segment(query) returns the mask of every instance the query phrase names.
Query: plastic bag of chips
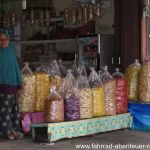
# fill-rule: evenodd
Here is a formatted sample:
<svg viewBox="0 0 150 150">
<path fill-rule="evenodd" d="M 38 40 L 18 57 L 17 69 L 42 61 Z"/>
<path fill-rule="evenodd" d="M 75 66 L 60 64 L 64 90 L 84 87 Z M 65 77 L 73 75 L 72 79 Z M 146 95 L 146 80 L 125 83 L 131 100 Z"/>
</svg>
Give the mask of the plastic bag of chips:
<svg viewBox="0 0 150 150">
<path fill-rule="evenodd" d="M 120 72 L 119 73 L 119 68 L 116 68 L 116 71 L 113 75 L 114 80 L 115 78 L 116 84 L 116 110 L 117 114 L 126 113 L 128 109 L 127 102 L 127 82 L 124 75 Z"/>
<path fill-rule="evenodd" d="M 149 61 L 145 63 L 144 63 L 141 68 L 140 73 L 139 88 L 139 95 L 140 101 L 146 102 L 150 102 L 150 63 Z"/>
<path fill-rule="evenodd" d="M 54 85 L 51 89 L 51 91 L 47 98 L 45 100 L 45 104 L 44 115 L 45 121 L 46 123 L 51 122 L 63 122 L 64 120 L 64 102 L 62 98 L 56 90 L 56 88 Z"/>
<path fill-rule="evenodd" d="M 59 68 L 56 60 L 54 60 L 50 62 L 50 71 L 49 75 L 50 81 L 50 90 L 53 86 L 57 86 L 56 87 L 57 92 L 60 88 L 62 84 L 63 80 L 63 78 L 61 78 L 61 76 Z"/>
<path fill-rule="evenodd" d="M 125 76 L 127 80 L 127 96 L 129 100 L 137 100 L 139 97 L 139 80 L 140 70 L 141 66 L 138 60 L 136 59 L 134 63 L 128 66 L 128 67 L 125 72 Z"/>
<path fill-rule="evenodd" d="M 37 113 L 38 112 L 44 111 L 44 102 L 49 93 L 50 86 L 49 81 L 49 74 L 48 74 L 50 71 L 49 67 L 47 66 L 49 65 L 42 65 L 36 69 L 35 75 L 36 79 L 35 94 L 35 102 L 34 109 Z"/>
<path fill-rule="evenodd" d="M 71 70 L 68 70 L 68 74 L 67 74 L 66 78 L 65 78 L 61 88 L 60 93 L 64 100 L 65 116 L 65 120 L 68 121 L 79 120 L 80 118 L 80 103 L 79 98 L 77 93 L 78 91 L 75 87 L 75 85 L 74 85 L 76 81 L 75 82 L 75 78 L 71 72 Z"/>
<path fill-rule="evenodd" d="M 92 97 L 92 115 L 95 117 L 101 116 L 105 115 L 105 106 L 104 102 L 105 104 L 104 99 L 104 88 L 101 80 L 96 72 L 94 68 L 91 68 L 91 72 L 88 78 L 89 84 L 91 89 Z"/>
<path fill-rule="evenodd" d="M 107 66 L 105 66 L 104 69 L 104 71 L 102 75 L 101 74 L 101 79 L 103 83 L 104 87 L 105 103 L 105 114 L 108 115 L 115 115 L 116 113 L 116 97 L 115 93 L 116 85 L 115 81 L 108 71 Z"/>
<path fill-rule="evenodd" d="M 80 118 L 82 119 L 87 118 L 91 118 L 92 116 L 92 100 L 91 89 L 90 89 L 88 81 L 86 77 L 82 75 L 82 72 L 79 72 L 79 76 L 77 78 L 75 83 L 75 87 L 79 90 L 78 95 L 78 96 L 80 100 Z"/>
<path fill-rule="evenodd" d="M 19 96 L 19 111 L 22 112 L 32 112 L 34 111 L 35 95 L 35 86 L 36 80 L 35 76 L 29 67 L 29 65 L 30 64 L 26 63 L 22 70 L 21 70 L 23 82 L 21 92 Z"/>
</svg>

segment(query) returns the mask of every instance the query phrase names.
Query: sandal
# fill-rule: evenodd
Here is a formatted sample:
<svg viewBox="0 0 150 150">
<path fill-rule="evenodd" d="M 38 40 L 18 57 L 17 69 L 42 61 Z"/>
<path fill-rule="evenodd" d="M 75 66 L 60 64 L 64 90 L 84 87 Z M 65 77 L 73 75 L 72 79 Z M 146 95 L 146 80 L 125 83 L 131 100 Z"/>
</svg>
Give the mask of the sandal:
<svg viewBox="0 0 150 150">
<path fill-rule="evenodd" d="M 14 138 L 18 140 L 23 138 L 23 134 L 20 132 L 13 130 L 11 131 L 14 137 Z"/>
<path fill-rule="evenodd" d="M 7 134 L 7 138 L 10 140 L 14 140 L 15 138 L 13 134 Z"/>
</svg>

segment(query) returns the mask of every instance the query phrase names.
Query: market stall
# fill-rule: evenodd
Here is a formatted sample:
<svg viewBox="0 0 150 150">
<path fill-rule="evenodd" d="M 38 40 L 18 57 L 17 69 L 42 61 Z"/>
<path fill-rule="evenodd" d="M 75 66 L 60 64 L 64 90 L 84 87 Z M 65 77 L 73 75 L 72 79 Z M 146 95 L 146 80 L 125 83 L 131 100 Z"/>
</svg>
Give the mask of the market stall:
<svg viewBox="0 0 150 150">
<path fill-rule="evenodd" d="M 33 141 L 37 141 L 35 140 L 40 139 L 41 133 L 38 133 L 38 129 L 39 129 L 43 130 L 45 127 L 46 131 L 47 139 L 41 139 L 49 142 L 53 142 L 61 139 L 68 138 L 78 137 L 83 136 L 92 135 L 98 133 L 102 133 L 104 132 L 117 130 L 122 129 L 130 128 L 130 126 L 132 119 L 130 113 L 124 113 L 126 114 L 122 114 L 113 116 L 108 116 L 95 118 L 82 120 L 76 121 L 65 122 L 57 123 L 39 124 L 33 124 L 31 125 L 32 131 L 32 137 Z"/>
<path fill-rule="evenodd" d="M 97 0 L 94 2 L 87 1 L 84 3 L 75 3 L 72 1 L 71 6 L 68 6 L 62 10 L 58 16 L 56 16 L 55 7 L 54 5 L 45 6 L 41 9 L 30 10 L 29 4 L 27 10 L 22 12 L 22 22 L 21 41 L 18 42 L 21 46 L 21 56 L 25 62 L 29 62 L 22 69 L 22 73 L 23 81 L 22 90 L 19 96 L 19 104 L 21 116 L 21 122 L 24 133 L 28 134 L 31 128 L 33 141 L 41 136 L 38 131 L 45 132 L 48 142 L 56 141 L 65 138 L 69 138 L 83 136 L 120 129 L 131 128 L 132 117 L 127 108 L 128 99 L 133 100 L 138 100 L 139 96 L 139 87 L 138 82 L 139 78 L 140 66 L 137 60 L 128 68 L 124 76 L 117 68 L 115 73 L 114 68 L 120 65 L 120 51 L 118 54 L 115 50 L 115 39 L 113 26 L 114 22 L 110 21 L 108 26 L 112 26 L 106 32 L 105 27 L 103 32 L 98 31 L 94 31 L 96 26 L 103 28 L 105 24 L 105 14 L 111 14 L 110 19 L 113 18 L 114 10 L 113 0 L 107 3 Z M 145 98 L 143 87 L 145 84 L 141 80 L 141 95 L 142 99 Z M 68 65 L 64 66 L 62 64 L 67 61 Z M 55 60 L 59 58 L 63 59 L 58 62 Z M 34 28 L 35 32 L 29 32 Z M 104 25 L 100 22 L 104 20 Z M 148 76 L 144 78 L 148 81 Z M 99 20 L 99 25 L 97 24 L 97 20 Z M 77 46 L 79 50 L 75 50 Z M 98 75 L 98 71 L 102 72 Z M 38 23 L 37 28 L 35 25 Z M 45 9 L 46 7 L 50 9 Z"/>
</svg>

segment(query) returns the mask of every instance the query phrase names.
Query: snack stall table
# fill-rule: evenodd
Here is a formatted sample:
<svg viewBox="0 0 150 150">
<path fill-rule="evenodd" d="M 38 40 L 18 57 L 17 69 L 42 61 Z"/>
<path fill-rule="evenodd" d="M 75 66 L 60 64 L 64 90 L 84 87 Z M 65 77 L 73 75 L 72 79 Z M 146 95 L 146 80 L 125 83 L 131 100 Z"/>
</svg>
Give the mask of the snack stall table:
<svg viewBox="0 0 150 150">
<path fill-rule="evenodd" d="M 76 121 L 72 121 L 56 123 L 38 124 L 31 124 L 32 131 L 32 135 L 33 141 L 36 141 L 37 138 L 40 138 L 40 134 L 38 134 L 37 130 L 41 128 L 42 129 L 46 128 L 46 133 L 47 137 L 46 141 L 51 142 L 52 142 L 65 138 L 70 138 L 82 136 L 85 136 L 98 133 L 103 132 L 111 131 L 121 129 L 130 128 L 130 126 L 132 119 L 130 113 L 124 113 L 126 114 L 122 114 L 111 116 L 99 117 L 97 118 L 87 119 Z"/>
</svg>

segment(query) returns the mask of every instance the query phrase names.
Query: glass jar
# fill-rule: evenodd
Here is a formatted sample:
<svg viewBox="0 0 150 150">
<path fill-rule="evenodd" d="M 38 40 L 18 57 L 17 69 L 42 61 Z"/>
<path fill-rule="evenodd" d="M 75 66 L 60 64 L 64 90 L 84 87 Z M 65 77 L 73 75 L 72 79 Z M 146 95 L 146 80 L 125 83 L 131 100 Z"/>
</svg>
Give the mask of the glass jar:
<svg viewBox="0 0 150 150">
<path fill-rule="evenodd" d="M 87 6 L 83 6 L 82 10 L 83 16 L 83 21 L 85 25 L 88 21 L 88 10 Z"/>
<path fill-rule="evenodd" d="M 83 22 L 82 7 L 80 5 L 77 12 L 77 21 L 79 24 Z"/>
<path fill-rule="evenodd" d="M 32 27 L 35 23 L 35 19 L 34 10 L 30 10 L 30 21 Z"/>
<path fill-rule="evenodd" d="M 11 13 L 10 24 L 11 26 L 15 26 L 16 24 L 16 16 L 15 12 L 13 12 Z"/>
<path fill-rule="evenodd" d="M 22 15 L 22 27 L 26 27 L 26 12 L 27 11 L 23 10 Z"/>
<path fill-rule="evenodd" d="M 48 26 L 49 26 L 50 20 L 50 11 L 47 9 L 45 12 L 45 25 Z"/>
<path fill-rule="evenodd" d="M 77 22 L 76 13 L 76 9 L 74 8 L 73 7 L 70 11 L 70 23 L 72 24 L 76 24 Z"/>
<path fill-rule="evenodd" d="M 95 13 L 96 17 L 101 17 L 102 13 L 101 5 L 101 1 L 99 0 L 97 0 L 96 4 L 95 8 L 96 7 Z"/>
<path fill-rule="evenodd" d="M 89 3 L 88 6 L 88 21 L 90 21 L 94 19 L 94 11 L 93 4 Z"/>
<path fill-rule="evenodd" d="M 44 26 L 44 12 L 41 10 L 39 13 L 39 24 L 40 26 Z"/>
<path fill-rule="evenodd" d="M 67 25 L 70 24 L 69 17 L 69 8 L 65 8 L 64 13 L 65 24 Z"/>
</svg>

